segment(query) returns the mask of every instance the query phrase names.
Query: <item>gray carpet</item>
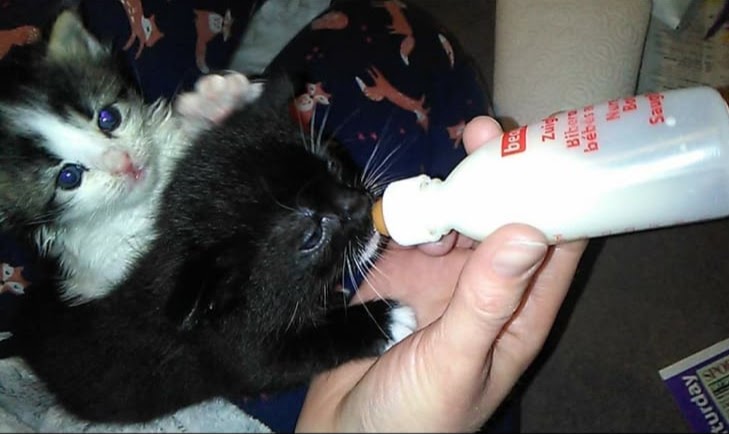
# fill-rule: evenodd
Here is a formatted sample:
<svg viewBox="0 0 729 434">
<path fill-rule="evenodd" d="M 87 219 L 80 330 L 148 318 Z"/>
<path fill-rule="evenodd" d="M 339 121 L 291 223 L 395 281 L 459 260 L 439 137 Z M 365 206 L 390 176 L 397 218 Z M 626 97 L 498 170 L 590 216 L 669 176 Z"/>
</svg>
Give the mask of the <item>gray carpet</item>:
<svg viewBox="0 0 729 434">
<path fill-rule="evenodd" d="M 562 310 L 559 322 L 541 358 L 523 384 L 522 427 L 525 432 L 691 432 L 659 376 L 658 370 L 719 341 L 729 337 L 729 298 L 726 293 L 729 280 L 729 269 L 726 252 L 729 245 L 729 220 L 710 222 L 613 237 L 593 243 L 570 295 Z"/>
<path fill-rule="evenodd" d="M 729 220 L 718 221 L 617 236 L 592 242 L 551 337 L 540 358 L 523 380 L 518 390 L 521 401 L 521 429 L 525 432 L 691 432 L 659 376 L 658 370 L 719 341 L 729 337 L 729 297 L 726 292 L 729 287 Z M 493 70 L 492 53 L 493 2 L 476 0 L 416 0 L 456 35 L 467 52 L 475 58 L 487 78 Z"/>
</svg>

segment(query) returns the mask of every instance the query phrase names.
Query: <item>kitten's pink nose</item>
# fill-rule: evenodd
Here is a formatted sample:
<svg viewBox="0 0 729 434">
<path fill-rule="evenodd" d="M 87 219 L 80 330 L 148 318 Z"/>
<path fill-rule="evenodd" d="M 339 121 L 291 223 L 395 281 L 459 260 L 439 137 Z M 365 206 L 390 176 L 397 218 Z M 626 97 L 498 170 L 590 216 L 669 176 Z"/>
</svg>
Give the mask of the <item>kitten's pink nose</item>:
<svg viewBox="0 0 729 434">
<path fill-rule="evenodd" d="M 136 180 L 140 179 L 142 175 L 142 169 L 136 166 L 128 152 L 112 148 L 106 151 L 103 155 L 103 160 L 105 168 L 112 174 L 115 175 L 128 176 Z"/>
</svg>

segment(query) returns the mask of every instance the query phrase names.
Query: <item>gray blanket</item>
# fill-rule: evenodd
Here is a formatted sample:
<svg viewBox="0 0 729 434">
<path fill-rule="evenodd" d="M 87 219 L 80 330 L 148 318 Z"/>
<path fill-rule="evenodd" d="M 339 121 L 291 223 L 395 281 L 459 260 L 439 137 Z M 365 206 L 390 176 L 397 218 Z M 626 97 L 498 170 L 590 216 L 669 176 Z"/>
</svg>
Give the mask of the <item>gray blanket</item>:
<svg viewBox="0 0 729 434">
<path fill-rule="evenodd" d="M 223 399 L 210 400 L 181 410 L 171 415 L 140 424 L 109 424 L 93 423 L 78 419 L 66 412 L 54 402 L 53 398 L 20 358 L 0 359 L 0 432 L 99 432 L 114 433 L 135 432 L 139 433 L 182 432 L 272 432 L 268 427 L 245 413 L 235 405 Z"/>
</svg>

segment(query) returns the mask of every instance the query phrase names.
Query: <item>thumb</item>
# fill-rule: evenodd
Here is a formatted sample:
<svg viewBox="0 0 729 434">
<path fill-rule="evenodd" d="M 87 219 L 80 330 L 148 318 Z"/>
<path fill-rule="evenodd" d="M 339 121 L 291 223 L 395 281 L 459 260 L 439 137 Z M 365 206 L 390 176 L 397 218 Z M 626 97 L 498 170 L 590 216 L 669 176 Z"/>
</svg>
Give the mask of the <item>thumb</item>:
<svg viewBox="0 0 729 434">
<path fill-rule="evenodd" d="M 443 432 L 471 427 L 475 431 L 503 398 L 506 391 L 497 389 L 487 393 L 491 349 L 502 330 L 519 306 L 533 274 L 546 255 L 547 245 L 544 236 L 534 228 L 523 225 L 508 225 L 496 231 L 480 243 L 463 265 L 455 291 L 446 310 L 440 318 L 395 346 L 378 359 L 364 377 L 351 377 L 357 384 L 354 388 L 342 389 L 337 397 L 346 396 L 345 401 L 337 406 L 335 400 L 330 400 L 325 407 L 340 411 L 339 421 L 346 423 L 355 422 L 367 427 L 366 431 L 402 432 L 415 427 Z"/>
<path fill-rule="evenodd" d="M 492 234 L 478 246 L 466 263 L 460 275 L 457 287 L 448 307 L 439 321 L 435 325 L 431 338 L 438 342 L 428 342 L 435 348 L 452 354 L 466 363 L 473 363 L 473 368 L 483 370 L 494 342 L 520 305 L 525 291 L 534 273 L 543 260 L 547 252 L 547 246 L 545 238 L 540 232 L 530 226 L 513 224 L 503 227 Z"/>
<path fill-rule="evenodd" d="M 412 406 L 410 423 L 443 427 L 442 433 L 456 427 L 467 426 L 477 430 L 486 415 L 490 415 L 508 391 L 493 385 L 512 383 L 511 379 L 490 383 L 491 355 L 496 341 L 520 305 L 533 275 L 544 259 L 548 249 L 544 235 L 532 227 L 514 224 L 500 228 L 480 243 L 465 263 L 449 305 L 439 319 L 393 348 L 393 356 L 399 348 L 414 348 L 411 365 L 416 367 L 413 374 L 405 378 L 415 379 L 409 390 L 416 390 L 417 402 L 428 411 Z M 448 413 L 448 420 L 443 420 L 442 415 Z M 448 412 L 442 407 L 445 402 L 448 406 Z"/>
</svg>

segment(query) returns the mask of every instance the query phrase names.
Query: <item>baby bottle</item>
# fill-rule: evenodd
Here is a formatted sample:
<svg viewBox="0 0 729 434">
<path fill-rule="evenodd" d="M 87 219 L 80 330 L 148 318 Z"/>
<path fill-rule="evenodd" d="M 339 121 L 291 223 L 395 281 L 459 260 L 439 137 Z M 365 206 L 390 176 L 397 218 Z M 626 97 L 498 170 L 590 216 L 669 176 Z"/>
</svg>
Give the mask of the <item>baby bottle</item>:
<svg viewBox="0 0 729 434">
<path fill-rule="evenodd" d="M 479 241 L 500 226 L 509 223 L 525 223 L 540 229 L 551 243 L 644 230 L 729 216 L 729 107 L 717 90 L 702 86 L 647 94 L 619 99 L 554 114 L 540 121 L 509 132 L 485 144 L 468 156 L 443 180 L 421 175 L 391 183 L 373 209 L 376 228 L 403 246 L 436 241 L 453 229 Z"/>
</svg>

